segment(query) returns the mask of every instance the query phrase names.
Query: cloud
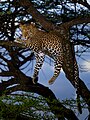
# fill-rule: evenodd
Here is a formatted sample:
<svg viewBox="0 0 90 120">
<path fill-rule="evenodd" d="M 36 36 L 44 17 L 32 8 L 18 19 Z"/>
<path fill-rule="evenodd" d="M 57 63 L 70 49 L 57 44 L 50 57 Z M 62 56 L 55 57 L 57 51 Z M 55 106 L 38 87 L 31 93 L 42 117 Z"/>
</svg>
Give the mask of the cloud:
<svg viewBox="0 0 90 120">
<path fill-rule="evenodd" d="M 90 72 L 90 61 L 85 61 L 83 64 L 83 68 L 88 72 Z"/>
</svg>

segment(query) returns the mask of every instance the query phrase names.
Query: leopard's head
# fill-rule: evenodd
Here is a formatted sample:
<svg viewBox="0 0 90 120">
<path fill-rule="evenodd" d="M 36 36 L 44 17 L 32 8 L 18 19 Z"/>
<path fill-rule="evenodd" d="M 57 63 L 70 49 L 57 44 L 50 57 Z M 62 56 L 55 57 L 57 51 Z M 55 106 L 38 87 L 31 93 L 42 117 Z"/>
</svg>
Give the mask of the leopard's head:
<svg viewBox="0 0 90 120">
<path fill-rule="evenodd" d="M 37 31 L 37 29 L 34 23 L 31 22 L 31 23 L 24 24 L 20 24 L 20 28 L 22 32 L 23 37 L 27 38 L 28 37 L 32 38 L 34 35 L 35 37 L 35 35 Z"/>
</svg>

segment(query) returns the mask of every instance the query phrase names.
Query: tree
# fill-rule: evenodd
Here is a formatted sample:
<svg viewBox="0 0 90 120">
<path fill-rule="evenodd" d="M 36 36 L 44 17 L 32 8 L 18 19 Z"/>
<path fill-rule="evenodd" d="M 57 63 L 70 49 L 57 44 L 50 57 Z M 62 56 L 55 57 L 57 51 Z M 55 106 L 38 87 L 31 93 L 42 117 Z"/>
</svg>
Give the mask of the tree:
<svg viewBox="0 0 90 120">
<path fill-rule="evenodd" d="M 77 116 L 74 113 L 71 109 L 68 109 L 60 103 L 50 89 L 38 83 L 38 84 L 34 85 L 31 80 L 31 79 L 30 75 L 29 78 L 25 73 L 25 69 L 26 67 L 30 71 L 30 67 L 27 66 L 27 63 L 30 63 L 33 58 L 34 60 L 34 55 L 29 49 L 22 45 L 18 43 L 15 43 L 14 40 L 18 37 L 20 37 L 20 31 L 18 32 L 19 23 L 22 21 L 26 22 L 27 21 L 31 21 L 35 22 L 38 26 L 47 31 L 53 31 L 54 33 L 60 37 L 62 36 L 62 43 L 64 47 L 64 55 L 65 61 L 64 59 L 63 69 L 66 74 L 66 76 L 73 86 L 75 87 L 75 85 L 73 81 L 72 70 L 73 72 L 73 67 L 69 66 L 70 70 L 66 68 L 67 62 L 69 65 L 74 63 L 73 62 L 74 58 L 75 60 L 74 49 L 70 46 L 75 45 L 81 45 L 85 47 L 89 48 L 90 40 L 89 30 L 90 16 L 90 6 L 86 0 L 76 1 L 78 0 L 70 0 L 72 1 L 66 0 L 65 1 L 59 0 L 53 1 L 49 0 L 43 1 L 39 1 L 19 0 L 9 1 L 11 0 L 7 1 L 4 1 L 0 3 L 0 40 L 0 50 L 0 76 L 1 76 L 3 80 L 0 84 L 0 88 L 1 96 L 3 96 L 3 94 L 8 95 L 15 91 L 21 90 L 21 91 L 37 93 L 42 96 L 49 99 L 49 100 L 46 99 L 49 106 L 51 110 L 55 115 L 58 119 L 64 120 L 66 117 L 68 120 L 73 119 L 78 120 Z M 79 78 L 80 86 L 80 94 L 83 100 L 84 100 L 88 107 L 88 111 L 90 112 L 90 92 L 89 90 L 83 81 Z M 14 84 L 18 84 L 17 85 L 10 87 L 7 90 L 7 87 Z M 80 34 L 84 36 L 83 38 L 79 37 Z M 6 78 L 7 76 L 7 81 L 4 81 L 4 77 Z M 69 47 L 70 49 L 68 53 L 69 54 L 66 54 L 68 50 Z M 52 105 L 51 101 L 55 101 Z M 88 120 L 90 119 L 90 116 L 88 116 Z M 75 34 L 78 37 L 74 37 Z M 72 6 L 71 8 L 67 6 Z M 25 116 L 25 120 L 26 118 L 28 116 Z M 70 59 L 73 58 L 73 60 Z M 56 105 L 57 109 L 55 107 Z M 21 67 L 24 66 L 23 68 Z"/>
</svg>

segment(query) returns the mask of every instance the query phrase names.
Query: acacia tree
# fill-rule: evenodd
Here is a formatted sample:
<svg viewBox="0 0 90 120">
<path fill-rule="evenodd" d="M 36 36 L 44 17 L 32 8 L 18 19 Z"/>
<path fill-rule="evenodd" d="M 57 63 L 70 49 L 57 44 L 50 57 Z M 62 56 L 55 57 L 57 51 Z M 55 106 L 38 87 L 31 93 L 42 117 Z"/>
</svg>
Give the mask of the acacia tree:
<svg viewBox="0 0 90 120">
<path fill-rule="evenodd" d="M 47 32 L 52 31 L 61 38 L 62 35 L 62 41 L 64 53 L 64 59 L 63 69 L 65 73 L 67 78 L 71 83 L 75 88 L 75 86 L 72 75 L 73 67 L 71 67 L 71 66 L 75 57 L 74 53 L 74 49 L 72 49 L 72 44 L 75 45 L 81 45 L 85 47 L 89 48 L 90 40 L 89 30 L 90 16 L 90 6 L 86 0 L 80 0 L 82 1 L 74 0 L 64 0 L 66 1 L 58 0 L 54 1 L 48 0 L 43 1 L 31 0 L 33 1 L 25 0 L 15 0 L 13 1 L 7 0 L 0 3 L 0 56 L 0 75 L 2 80 L 3 80 L 0 84 L 0 93 L 2 97 L 4 95 L 2 94 L 8 95 L 15 91 L 21 90 L 21 91 L 37 93 L 48 99 L 49 100 L 46 99 L 47 103 L 52 111 L 58 119 L 64 120 L 66 118 L 69 120 L 73 119 L 78 120 L 78 119 L 74 112 L 70 109 L 68 109 L 60 103 L 50 89 L 40 84 L 39 83 L 35 85 L 33 84 L 30 76 L 28 77 L 25 73 L 25 69 L 28 69 L 28 71 L 31 69 L 29 65 L 32 59 L 33 60 L 34 59 L 34 55 L 29 49 L 22 45 L 18 43 L 15 43 L 14 40 L 18 37 L 20 37 L 20 31 L 18 32 L 19 25 L 17 24 L 23 21 L 25 22 L 27 21 L 34 22 L 42 29 L 46 30 Z M 89 90 L 83 81 L 79 78 L 80 86 L 80 94 L 83 100 L 84 100 L 88 107 L 88 111 L 90 112 L 90 92 Z M 23 114 L 19 114 L 18 117 L 20 118 L 27 119 L 27 116 L 24 118 Z M 14 84 L 18 84 L 15 86 L 13 86 L 7 89 L 7 87 Z M 4 81 L 4 77 L 6 79 L 7 77 L 7 81 Z M 83 35 L 83 38 L 78 36 Z M 68 53 L 67 54 L 68 48 L 70 48 Z M 69 64 L 69 66 L 67 69 L 67 64 Z M 88 116 L 88 119 L 90 119 L 90 116 Z M 70 72 L 68 68 L 72 69 L 70 70 Z M 71 8 L 68 6 L 72 6 Z M 51 102 L 54 101 L 56 102 Z M 8 109 L 6 106 L 5 107 Z"/>
</svg>

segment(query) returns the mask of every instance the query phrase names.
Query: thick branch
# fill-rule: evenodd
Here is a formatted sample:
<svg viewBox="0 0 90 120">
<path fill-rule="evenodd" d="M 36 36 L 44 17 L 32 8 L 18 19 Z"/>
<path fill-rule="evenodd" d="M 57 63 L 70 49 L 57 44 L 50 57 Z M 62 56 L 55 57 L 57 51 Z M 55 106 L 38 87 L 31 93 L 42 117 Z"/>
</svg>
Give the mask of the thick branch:
<svg viewBox="0 0 90 120">
<path fill-rule="evenodd" d="M 22 84 L 20 85 L 14 86 L 16 87 L 10 88 L 8 89 L 7 94 L 11 94 L 9 93 L 20 90 L 27 92 L 33 92 L 43 96 L 44 97 L 45 97 L 48 104 L 51 109 L 52 112 L 60 119 L 64 120 L 64 117 L 68 119 L 69 120 L 73 120 L 71 119 L 75 120 L 79 120 L 78 119 L 73 112 L 73 111 L 66 108 L 58 101 L 53 93 L 49 88 L 42 85 L 38 83 L 39 84 L 34 85 L 31 80 L 33 79 L 29 78 L 28 79 L 28 83 L 25 83 L 23 86 Z M 25 82 L 25 79 L 24 80 Z"/>
</svg>

